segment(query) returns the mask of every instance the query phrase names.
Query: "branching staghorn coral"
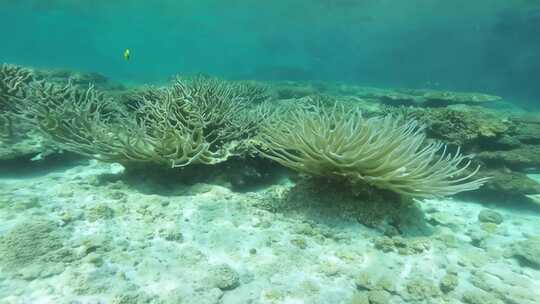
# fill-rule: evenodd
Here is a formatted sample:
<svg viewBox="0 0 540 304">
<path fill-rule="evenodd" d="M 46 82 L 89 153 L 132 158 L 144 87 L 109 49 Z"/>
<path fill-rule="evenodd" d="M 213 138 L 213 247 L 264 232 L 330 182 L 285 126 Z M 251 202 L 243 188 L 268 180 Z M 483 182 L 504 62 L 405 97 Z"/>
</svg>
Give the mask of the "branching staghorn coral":
<svg viewBox="0 0 540 304">
<path fill-rule="evenodd" d="M 193 102 L 185 92 L 179 90 L 177 82 L 172 88 L 155 89 L 153 94 L 146 94 L 147 97 L 141 98 L 136 108 L 133 121 L 134 129 L 139 131 L 142 135 L 126 137 L 123 140 L 126 146 L 133 147 L 138 159 L 156 158 L 156 156 L 166 162 L 173 167 L 185 166 L 193 163 L 212 164 L 220 162 L 228 158 L 233 147 L 227 140 L 230 135 L 225 127 L 222 131 L 215 127 L 220 125 L 220 121 L 213 121 L 204 112 L 204 107 Z M 223 137 L 218 136 L 217 132 L 222 132 Z M 222 110 L 227 114 L 227 109 Z M 220 110 L 216 107 L 216 112 Z"/>
<path fill-rule="evenodd" d="M 101 159 L 108 160 L 116 160 L 122 158 L 121 147 L 117 141 L 116 135 L 111 132 L 116 129 L 112 119 L 116 114 L 116 108 L 110 99 L 106 98 L 92 87 L 82 91 L 70 84 L 63 86 L 40 81 L 31 84 L 30 94 L 17 106 L 21 116 L 31 123 L 35 128 L 62 148 L 66 150 L 89 156 L 97 156 Z"/>
<path fill-rule="evenodd" d="M 173 167 L 183 166 L 192 163 L 214 164 L 226 160 L 229 156 L 247 153 L 249 146 L 246 139 L 251 137 L 255 134 L 260 122 L 268 115 L 262 101 L 268 98 L 264 93 L 264 88 L 239 82 L 231 82 L 209 77 L 196 77 L 192 78 L 177 78 L 171 86 L 163 88 L 154 88 L 150 87 L 129 97 L 128 104 L 135 110 L 140 124 L 147 125 L 159 126 L 158 134 L 176 134 L 176 139 L 192 137 L 198 145 L 196 150 L 187 146 L 185 151 L 191 151 L 188 155 L 198 152 L 194 157 L 182 157 L 171 162 Z M 167 142 L 173 138 L 168 138 Z M 257 102 L 262 103 L 253 105 Z"/>
<path fill-rule="evenodd" d="M 243 85 L 212 78 L 200 77 L 186 79 L 178 78 L 170 87 L 162 88 L 150 88 L 139 95 L 139 103 L 135 105 L 137 121 L 144 129 L 152 131 L 145 133 L 151 137 L 158 136 L 152 140 L 160 144 L 163 154 L 167 155 L 173 167 L 181 167 L 192 163 L 213 164 L 224 161 L 232 155 L 238 154 L 247 138 L 253 135 L 258 126 L 257 122 L 260 117 L 248 110 L 252 98 L 260 97 L 260 91 L 246 91 Z M 180 153 L 180 157 L 171 157 Z"/>
<path fill-rule="evenodd" d="M 240 142 L 253 132 L 255 121 L 245 114 L 245 102 L 232 93 L 233 88 L 224 83 L 212 79 L 208 81 L 200 80 L 196 83 L 186 82 L 179 79 L 172 86 L 163 88 L 149 88 L 143 92 L 130 97 L 132 102 L 124 107 L 106 98 L 91 87 L 85 90 L 80 90 L 70 84 L 63 87 L 42 82 L 36 83 L 33 87 L 31 96 L 27 98 L 22 111 L 42 132 L 55 141 L 64 149 L 106 161 L 125 163 L 154 163 L 175 167 L 180 167 L 192 164 L 213 164 L 221 162 L 236 153 Z"/>
<path fill-rule="evenodd" d="M 24 68 L 19 66 L 6 64 L 2 64 L 0 67 L 0 106 L 4 107 L 11 98 L 22 97 L 25 95 L 24 88 L 33 78 L 33 74 L 31 70 Z"/>
<path fill-rule="evenodd" d="M 243 101 L 241 97 L 237 94 L 235 86 L 223 81 L 212 78 L 205 78 L 200 77 L 185 81 L 178 78 L 169 90 L 177 104 L 184 106 L 200 116 L 200 124 L 210 143 L 214 143 L 221 140 L 225 141 L 238 137 L 237 134 L 249 131 L 242 128 L 249 127 L 248 121 L 244 120 L 244 111 L 248 103 Z"/>
<path fill-rule="evenodd" d="M 246 106 L 255 103 L 261 103 L 271 98 L 268 87 L 265 86 L 253 81 L 228 81 L 217 78 L 202 76 L 196 76 L 194 77 L 177 77 L 176 83 L 180 82 L 191 88 L 192 92 L 196 95 L 205 95 L 206 97 L 210 97 L 223 95 L 227 95 L 232 98 L 237 99 L 241 99 Z"/>
<path fill-rule="evenodd" d="M 8 139 L 13 137 L 13 114 L 12 112 L 18 100 L 25 98 L 27 94 L 27 86 L 33 79 L 33 74 L 31 70 L 14 65 L 2 64 L 0 67 L 0 138 Z"/>
<path fill-rule="evenodd" d="M 9 113 L 0 113 L 0 140 L 4 139 L 5 141 L 13 136 L 12 125 L 12 120 Z"/>
<path fill-rule="evenodd" d="M 279 112 L 263 126 L 259 139 L 261 143 L 260 152 L 265 156 L 287 167 L 312 176 L 344 177 L 353 182 L 365 182 L 379 188 L 393 191 L 397 193 L 416 198 L 427 198 L 449 196 L 463 191 L 474 190 L 483 185 L 486 179 L 472 180 L 478 169 L 464 175 L 471 163 L 471 157 L 460 154 L 459 150 L 453 154 L 447 152 L 446 145 L 441 142 L 427 142 L 422 127 L 413 120 L 407 121 L 400 117 L 391 116 L 364 118 L 359 110 L 355 108 L 348 109 L 337 104 L 329 108 L 317 104 L 305 107 L 300 107 L 285 114 Z"/>
</svg>

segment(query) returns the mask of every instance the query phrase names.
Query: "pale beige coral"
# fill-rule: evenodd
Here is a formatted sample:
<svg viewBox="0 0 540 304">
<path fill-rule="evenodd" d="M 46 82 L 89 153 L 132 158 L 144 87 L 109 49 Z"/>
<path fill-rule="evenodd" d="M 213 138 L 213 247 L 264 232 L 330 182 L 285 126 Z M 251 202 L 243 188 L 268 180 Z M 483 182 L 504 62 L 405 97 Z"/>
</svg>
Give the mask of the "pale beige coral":
<svg viewBox="0 0 540 304">
<path fill-rule="evenodd" d="M 245 101 L 236 92 L 237 87 L 215 79 L 198 78 L 188 81 L 177 79 L 172 86 L 163 88 L 151 88 L 131 98 L 136 101 L 129 109 L 105 97 L 91 87 L 83 91 L 70 84 L 61 86 L 39 82 L 32 86 L 32 95 L 28 97 L 21 110 L 43 133 L 54 140 L 64 149 L 103 160 L 123 163 L 138 162 L 154 163 L 176 167 L 184 166 L 195 163 L 204 164 L 215 164 L 223 161 L 235 153 L 235 149 L 256 126 L 255 120 L 245 113 Z"/>
<path fill-rule="evenodd" d="M 32 80 L 33 74 L 32 70 L 18 66 L 14 65 L 6 64 L 2 64 L 0 67 L 0 107 L 3 107 L 8 101 L 10 99 L 24 94 L 24 86 Z"/>
<path fill-rule="evenodd" d="M 33 72 L 29 69 L 14 65 L 2 64 L 0 67 L 0 139 L 8 140 L 13 137 L 13 115 L 12 111 L 15 105 L 19 100 L 24 98 L 26 94 L 26 88 L 29 82 L 31 82 L 33 78 Z"/>
<path fill-rule="evenodd" d="M 390 115 L 383 117 L 364 118 L 357 108 L 347 109 L 337 104 L 330 108 L 317 104 L 308 107 L 300 107 L 285 114 L 277 114 L 262 128 L 260 150 L 262 154 L 291 169 L 314 176 L 326 176 L 347 177 L 353 182 L 362 181 L 378 187 L 413 197 L 426 198 L 452 195 L 459 192 L 478 189 L 487 179 L 472 180 L 473 175 L 477 172 L 478 168 L 467 174 L 463 175 L 471 163 L 471 158 L 460 154 L 459 150 L 452 154 L 447 152 L 447 146 L 441 142 L 427 142 L 421 126 L 414 120 L 406 121 L 400 117 Z"/>
</svg>

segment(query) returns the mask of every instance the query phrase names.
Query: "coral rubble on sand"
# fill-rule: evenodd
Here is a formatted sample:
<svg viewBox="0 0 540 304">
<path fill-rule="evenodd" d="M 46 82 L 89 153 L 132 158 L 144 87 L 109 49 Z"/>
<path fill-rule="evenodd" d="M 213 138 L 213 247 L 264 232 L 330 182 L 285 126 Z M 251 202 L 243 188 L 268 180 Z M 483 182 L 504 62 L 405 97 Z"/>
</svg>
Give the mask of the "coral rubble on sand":
<svg viewBox="0 0 540 304">
<path fill-rule="evenodd" d="M 233 303 L 237 302 L 284 303 L 295 301 L 326 303 L 365 301 L 369 303 L 498 302 L 535 303 L 540 285 L 534 236 L 539 233 L 538 216 L 512 212 L 506 209 L 489 209 L 469 202 L 452 200 L 431 200 L 402 209 L 386 219 L 375 213 L 364 213 L 361 199 L 332 196 L 331 187 L 320 190 L 328 195 L 319 202 L 309 188 L 282 184 L 258 192 L 236 193 L 221 186 L 206 184 L 184 185 L 178 183 L 179 194 L 165 195 L 142 191 L 135 184 L 123 179 L 115 165 L 93 162 L 66 170 L 18 180 L 2 180 L 0 211 L 1 226 L 0 249 L 0 296 L 6 303 L 22 301 L 70 302 L 84 299 L 103 302 L 142 301 L 154 303 Z M 344 211 L 354 199 L 359 207 Z M 390 203 L 388 215 L 394 209 Z"/>
</svg>

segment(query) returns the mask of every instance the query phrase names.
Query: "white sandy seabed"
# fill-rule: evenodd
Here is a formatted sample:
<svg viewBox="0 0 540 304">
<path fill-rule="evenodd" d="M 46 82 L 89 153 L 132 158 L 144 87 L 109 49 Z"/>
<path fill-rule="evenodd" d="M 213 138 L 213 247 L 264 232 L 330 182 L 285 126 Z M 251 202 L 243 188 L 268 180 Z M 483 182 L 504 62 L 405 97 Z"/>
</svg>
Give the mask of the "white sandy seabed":
<svg viewBox="0 0 540 304">
<path fill-rule="evenodd" d="M 0 180 L 0 303 L 293 303 L 349 303 L 353 304 L 412 303 L 528 304 L 540 302 L 540 239 L 540 214 L 449 199 L 424 201 L 420 205 L 426 218 L 422 219 L 432 230 L 431 235 L 386 237 L 381 231 L 361 225 L 357 221 L 275 211 L 270 208 L 273 196 L 291 185 L 282 184 L 260 192 L 236 193 L 224 187 L 204 184 L 186 187 L 182 195 L 145 194 L 121 182 L 99 183 L 101 175 L 122 174 L 120 165 L 91 162 L 65 170 L 34 177 Z"/>
</svg>

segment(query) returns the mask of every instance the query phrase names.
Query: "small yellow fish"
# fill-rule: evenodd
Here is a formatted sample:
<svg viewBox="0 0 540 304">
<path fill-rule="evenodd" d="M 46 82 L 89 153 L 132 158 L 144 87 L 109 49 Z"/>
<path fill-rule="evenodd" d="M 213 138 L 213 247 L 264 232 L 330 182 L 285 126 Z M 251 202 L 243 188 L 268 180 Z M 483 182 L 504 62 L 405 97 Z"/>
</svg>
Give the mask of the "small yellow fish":
<svg viewBox="0 0 540 304">
<path fill-rule="evenodd" d="M 130 49 L 125 49 L 124 53 L 123 54 L 124 59 L 127 61 L 129 61 L 130 57 Z"/>
</svg>

